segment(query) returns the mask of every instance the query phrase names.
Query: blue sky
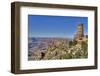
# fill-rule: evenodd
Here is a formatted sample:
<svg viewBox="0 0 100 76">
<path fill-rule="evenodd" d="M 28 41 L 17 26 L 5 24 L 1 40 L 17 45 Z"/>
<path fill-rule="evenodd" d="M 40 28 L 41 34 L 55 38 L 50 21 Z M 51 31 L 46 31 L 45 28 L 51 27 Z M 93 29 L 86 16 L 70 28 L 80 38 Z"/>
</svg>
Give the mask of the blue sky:
<svg viewBox="0 0 100 76">
<path fill-rule="evenodd" d="M 29 37 L 58 37 L 69 38 L 73 38 L 73 37 L 75 33 L 77 28 L 76 28 L 78 24 L 82 23 L 84 26 L 84 33 L 87 34 L 88 34 L 88 18 L 86 17 L 81 17 L 67 16 L 53 16 L 47 15 L 49 16 L 45 15 L 28 15 L 28 33 Z"/>
</svg>

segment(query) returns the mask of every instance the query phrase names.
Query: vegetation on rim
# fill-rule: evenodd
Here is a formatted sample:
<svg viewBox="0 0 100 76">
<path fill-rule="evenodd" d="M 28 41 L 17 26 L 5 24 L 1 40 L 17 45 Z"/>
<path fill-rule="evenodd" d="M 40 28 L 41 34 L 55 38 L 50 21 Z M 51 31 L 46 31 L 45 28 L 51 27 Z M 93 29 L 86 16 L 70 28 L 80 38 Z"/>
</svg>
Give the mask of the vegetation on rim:
<svg viewBox="0 0 100 76">
<path fill-rule="evenodd" d="M 58 39 L 56 40 L 52 40 L 52 42 L 47 44 L 49 45 L 48 48 L 47 48 L 43 50 L 47 50 L 42 52 L 38 50 L 31 55 L 29 60 L 52 60 L 55 59 L 53 60 L 60 59 L 76 59 L 83 58 L 87 58 L 88 54 L 87 47 L 87 45 L 88 47 L 87 42 L 82 42 L 82 44 L 77 44 L 77 42 L 75 41 L 68 41 L 64 39 Z"/>
</svg>

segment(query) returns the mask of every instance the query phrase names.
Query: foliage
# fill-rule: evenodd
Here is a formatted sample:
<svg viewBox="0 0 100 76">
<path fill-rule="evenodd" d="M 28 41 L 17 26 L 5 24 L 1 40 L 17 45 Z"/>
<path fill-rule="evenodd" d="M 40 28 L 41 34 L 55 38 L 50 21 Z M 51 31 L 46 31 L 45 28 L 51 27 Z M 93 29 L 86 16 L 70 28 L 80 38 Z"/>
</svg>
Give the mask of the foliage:
<svg viewBox="0 0 100 76">
<path fill-rule="evenodd" d="M 89 49 L 87 48 L 88 46 L 87 42 L 83 42 L 81 47 L 83 50 L 83 52 L 82 57 L 83 55 L 86 59 L 87 58 L 88 52 L 87 50 Z"/>
<path fill-rule="evenodd" d="M 88 54 L 87 47 L 88 46 L 87 42 L 81 42 L 83 43 L 79 45 L 78 46 L 76 41 L 69 41 L 69 44 L 68 41 L 64 40 L 56 40 L 58 41 L 54 41 L 56 42 L 54 43 L 45 50 L 47 50 L 44 54 L 42 58 L 41 55 L 42 57 L 41 52 L 37 52 L 34 56 L 35 58 L 34 59 L 38 60 L 42 60 L 40 59 L 45 60 L 60 59 L 68 59 L 83 58 L 87 58 Z M 57 44 L 56 46 L 56 43 L 59 43 L 59 45 Z"/>
<path fill-rule="evenodd" d="M 69 47 L 75 46 L 77 43 L 74 39 L 73 41 L 69 41 Z"/>
</svg>

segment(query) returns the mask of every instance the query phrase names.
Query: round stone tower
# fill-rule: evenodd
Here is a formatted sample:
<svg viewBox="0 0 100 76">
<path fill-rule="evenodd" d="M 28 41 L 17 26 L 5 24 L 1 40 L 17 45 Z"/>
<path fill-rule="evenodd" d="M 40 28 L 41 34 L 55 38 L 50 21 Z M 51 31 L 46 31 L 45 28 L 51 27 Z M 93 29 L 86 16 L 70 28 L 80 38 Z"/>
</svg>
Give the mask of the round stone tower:
<svg viewBox="0 0 100 76">
<path fill-rule="evenodd" d="M 75 38 L 74 39 L 79 43 L 81 43 L 82 42 L 84 37 L 84 33 L 83 24 L 79 24 L 78 26 L 77 24 L 77 31 L 75 35 Z"/>
<path fill-rule="evenodd" d="M 84 38 L 84 33 L 83 24 L 79 24 L 77 27 L 77 39 L 82 40 L 83 36 Z"/>
</svg>

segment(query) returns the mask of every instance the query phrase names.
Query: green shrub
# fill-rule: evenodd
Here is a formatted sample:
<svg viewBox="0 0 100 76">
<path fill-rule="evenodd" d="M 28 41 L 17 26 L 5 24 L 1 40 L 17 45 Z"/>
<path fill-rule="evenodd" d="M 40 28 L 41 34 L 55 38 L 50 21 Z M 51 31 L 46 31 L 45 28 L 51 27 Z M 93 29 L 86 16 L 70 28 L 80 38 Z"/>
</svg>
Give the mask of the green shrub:
<svg viewBox="0 0 100 76">
<path fill-rule="evenodd" d="M 88 46 L 87 42 L 83 42 L 81 47 L 83 50 L 83 55 L 81 55 L 85 58 L 87 58 L 88 54 Z"/>
<path fill-rule="evenodd" d="M 69 41 L 69 47 L 75 46 L 77 43 L 77 41 L 73 40 L 75 41 Z"/>
</svg>

